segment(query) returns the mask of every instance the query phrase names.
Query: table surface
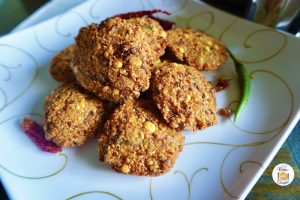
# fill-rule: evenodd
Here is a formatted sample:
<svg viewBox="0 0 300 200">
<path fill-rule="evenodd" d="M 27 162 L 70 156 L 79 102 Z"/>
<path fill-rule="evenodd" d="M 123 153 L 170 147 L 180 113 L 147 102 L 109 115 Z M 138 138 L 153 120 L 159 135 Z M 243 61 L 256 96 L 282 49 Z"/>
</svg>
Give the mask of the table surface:
<svg viewBox="0 0 300 200">
<path fill-rule="evenodd" d="M 271 199 L 275 200 L 288 199 L 300 200 L 300 175 L 299 171 L 300 163 L 300 121 L 294 129 L 291 134 L 267 169 L 259 180 L 246 199 L 248 200 L 257 199 Z M 0 36 L 9 32 L 28 16 L 49 0 L 0 0 Z M 272 179 L 272 170 L 278 163 L 286 163 L 291 165 L 295 172 L 295 180 L 288 186 L 282 187 L 275 184 Z M 215 6 L 239 16 L 243 16 L 247 8 L 247 4 L 248 0 L 203 0 Z M 0 181 L 0 199 L 6 200 L 8 199 Z"/>
</svg>

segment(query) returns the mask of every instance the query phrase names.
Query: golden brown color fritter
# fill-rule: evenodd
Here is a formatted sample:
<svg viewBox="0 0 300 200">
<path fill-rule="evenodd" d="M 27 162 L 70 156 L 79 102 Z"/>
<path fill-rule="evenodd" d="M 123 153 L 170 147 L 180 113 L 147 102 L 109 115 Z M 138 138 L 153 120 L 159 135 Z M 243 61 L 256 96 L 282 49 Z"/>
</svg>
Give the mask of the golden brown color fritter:
<svg viewBox="0 0 300 200">
<path fill-rule="evenodd" d="M 98 147 L 100 160 L 110 164 L 114 170 L 127 174 L 137 175 L 156 176 L 161 175 L 167 172 L 172 168 L 179 153 L 182 149 L 184 140 L 184 135 L 180 131 L 170 128 L 164 121 L 153 103 L 154 102 L 140 100 L 132 101 L 130 100 L 115 110 L 110 119 L 106 121 L 103 134 L 101 134 L 98 140 L 100 145 Z"/>
<path fill-rule="evenodd" d="M 64 147 L 71 147 L 78 146 L 83 144 L 90 138 L 94 136 L 100 125 L 104 110 L 102 101 L 90 94 L 89 94 L 77 85 L 72 83 L 60 86 L 53 91 L 46 97 L 44 106 L 45 110 L 45 124 L 44 126 L 46 139 L 54 142 L 58 145 Z"/>
<path fill-rule="evenodd" d="M 160 56 L 164 54 L 164 50 L 166 46 L 166 33 L 158 23 L 152 19 L 142 18 L 135 18 L 126 20 L 116 17 L 105 20 L 99 25 L 93 24 L 87 27 L 81 29 L 79 34 L 76 39 L 76 43 L 74 55 L 74 62 L 72 68 L 78 81 L 81 86 L 94 93 L 102 99 L 117 102 L 123 102 L 127 99 L 137 98 L 141 92 L 149 89 L 149 81 L 151 73 L 151 69 L 154 61 L 158 60 Z"/>
<path fill-rule="evenodd" d="M 156 70 L 151 81 L 151 87 L 154 101 L 161 112 L 164 118 L 169 125 L 174 128 L 183 128 L 189 130 L 198 130 L 217 123 L 216 114 L 216 102 L 212 87 L 203 74 L 193 67 L 175 63 L 166 63 L 161 67 L 156 69 Z"/>
<path fill-rule="evenodd" d="M 177 28 L 168 31 L 167 34 L 168 48 L 180 61 L 184 61 L 186 64 L 194 66 L 200 70 L 211 71 L 215 70 L 227 61 L 227 52 L 225 46 L 221 42 L 216 39 L 209 36 L 198 30 L 190 29 L 185 29 Z"/>
<path fill-rule="evenodd" d="M 77 80 L 76 79 L 73 72 L 71 68 L 71 64 L 73 57 L 74 49 L 74 45 L 72 45 L 66 48 L 58 54 L 52 59 L 51 64 L 49 71 L 49 72 L 53 79 L 54 79 L 59 82 L 66 83 L 74 82 Z"/>
</svg>

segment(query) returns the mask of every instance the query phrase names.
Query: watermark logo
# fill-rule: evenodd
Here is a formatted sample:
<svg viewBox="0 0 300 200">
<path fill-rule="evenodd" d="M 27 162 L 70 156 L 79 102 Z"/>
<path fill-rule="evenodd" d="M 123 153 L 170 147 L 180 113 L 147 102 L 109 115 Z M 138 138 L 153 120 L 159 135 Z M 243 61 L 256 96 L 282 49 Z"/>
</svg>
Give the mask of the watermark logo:
<svg viewBox="0 0 300 200">
<path fill-rule="evenodd" d="M 278 185 L 282 186 L 286 186 L 290 184 L 293 181 L 294 177 L 294 172 L 293 168 L 289 165 L 285 163 L 280 163 L 282 164 L 279 164 L 274 168 L 272 173 L 273 181 Z"/>
</svg>

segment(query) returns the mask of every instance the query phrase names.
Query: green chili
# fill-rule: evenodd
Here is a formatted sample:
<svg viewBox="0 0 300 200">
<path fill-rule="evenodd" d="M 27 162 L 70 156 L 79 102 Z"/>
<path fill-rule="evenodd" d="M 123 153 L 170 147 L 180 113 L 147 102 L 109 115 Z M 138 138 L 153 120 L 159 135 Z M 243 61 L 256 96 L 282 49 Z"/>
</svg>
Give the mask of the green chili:
<svg viewBox="0 0 300 200">
<path fill-rule="evenodd" d="M 235 58 L 235 56 L 231 53 L 229 49 L 227 47 L 227 50 L 231 58 L 233 59 L 235 66 L 236 71 L 238 75 L 239 80 L 240 94 L 240 99 L 239 103 L 235 112 L 234 118 L 234 122 L 236 122 L 236 120 L 241 112 L 248 102 L 250 93 L 251 85 L 250 75 L 249 75 L 245 66 Z"/>
</svg>

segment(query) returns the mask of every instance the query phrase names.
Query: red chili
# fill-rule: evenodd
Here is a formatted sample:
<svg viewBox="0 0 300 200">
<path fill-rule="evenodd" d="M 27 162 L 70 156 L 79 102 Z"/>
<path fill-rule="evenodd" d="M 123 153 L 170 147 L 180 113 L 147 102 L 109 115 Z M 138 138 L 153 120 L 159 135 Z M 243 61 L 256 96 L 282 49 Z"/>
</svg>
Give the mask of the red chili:
<svg viewBox="0 0 300 200">
<path fill-rule="evenodd" d="M 123 19 L 137 18 L 140 17 L 147 17 L 155 20 L 159 22 L 160 24 L 164 29 L 165 30 L 169 30 L 173 28 L 175 24 L 175 23 L 170 21 L 161 19 L 153 16 L 153 14 L 158 13 L 162 13 L 167 15 L 171 15 L 171 13 L 167 11 L 159 9 L 153 9 L 155 10 L 144 11 L 132 12 L 115 15 L 114 17 L 119 17 Z"/>
<path fill-rule="evenodd" d="M 43 127 L 36 122 L 30 119 L 26 118 L 24 118 L 22 122 L 22 127 L 24 132 L 38 147 L 44 151 L 51 153 L 55 153 L 63 151 L 62 150 L 62 148 L 54 143 L 50 141 L 46 140 L 44 131 Z"/>
</svg>

